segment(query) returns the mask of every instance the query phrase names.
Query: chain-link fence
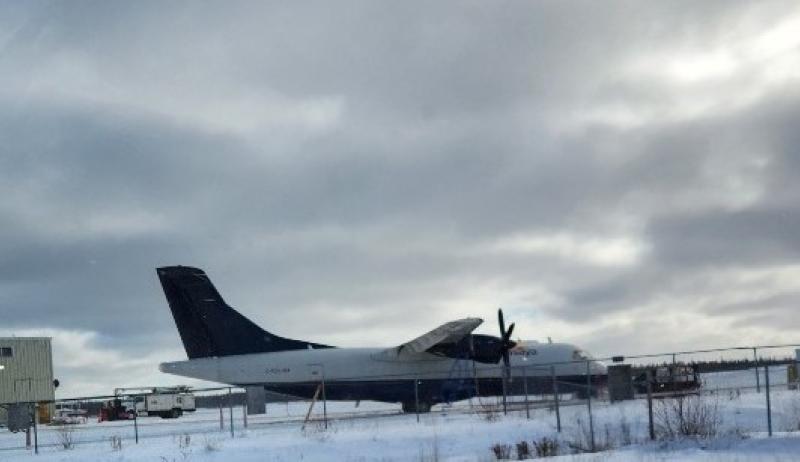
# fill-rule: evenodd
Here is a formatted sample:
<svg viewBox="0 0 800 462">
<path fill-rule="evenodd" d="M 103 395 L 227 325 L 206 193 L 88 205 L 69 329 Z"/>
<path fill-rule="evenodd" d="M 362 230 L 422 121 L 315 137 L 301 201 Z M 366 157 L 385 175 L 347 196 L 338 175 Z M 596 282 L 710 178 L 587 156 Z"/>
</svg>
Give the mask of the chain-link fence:
<svg viewBox="0 0 800 462">
<path fill-rule="evenodd" d="M 290 425 L 324 432 L 330 422 L 360 419 L 393 418 L 424 420 L 443 414 L 458 414 L 488 420 L 514 418 L 544 423 L 575 450 L 595 451 L 636 441 L 683 436 L 709 436 L 728 432 L 757 433 L 800 429 L 800 399 L 793 345 L 776 345 L 601 358 L 509 367 L 478 367 L 468 359 L 455 363 L 446 378 L 439 372 L 421 373 L 412 380 L 405 376 L 370 376 L 339 378 L 327 382 L 323 373 L 318 383 L 311 383 L 304 399 L 268 392 L 265 413 L 248 414 L 245 390 L 231 386 L 191 390 L 195 407 L 175 414 L 132 412 L 147 393 L 126 393 L 34 403 L 2 403 L 9 415 L 8 431 L 0 432 L 0 452 L 27 449 L 35 453 L 41 448 L 68 448 L 89 443 L 134 444 L 150 438 L 170 438 L 180 441 L 211 435 L 235 437 L 248 430 L 276 425 Z M 402 404 L 346 400 L 347 394 L 371 383 L 386 390 L 387 395 L 402 396 Z M 42 419 L 44 406 L 49 408 L 50 419 Z"/>
<path fill-rule="evenodd" d="M 544 366 L 514 369 L 509 385 L 515 401 L 507 407 L 507 412 L 520 412 L 519 396 L 524 396 L 523 406 L 526 418 L 531 418 L 531 407 L 547 410 L 533 418 L 550 419 L 557 433 L 568 433 L 565 439 L 575 452 L 595 451 L 648 440 L 759 434 L 771 437 L 775 431 L 800 431 L 800 382 L 797 377 L 800 353 L 795 351 L 796 345 L 773 345 L 767 346 L 689 351 L 649 355 L 619 356 L 600 359 L 609 366 L 605 384 L 586 374 L 584 384 L 577 383 L 575 377 L 566 378 L 551 371 L 550 391 L 532 399 L 529 395 L 531 370 L 541 373 Z M 559 364 L 550 364 L 550 368 L 557 368 Z M 591 362 L 586 360 L 587 373 Z"/>
</svg>

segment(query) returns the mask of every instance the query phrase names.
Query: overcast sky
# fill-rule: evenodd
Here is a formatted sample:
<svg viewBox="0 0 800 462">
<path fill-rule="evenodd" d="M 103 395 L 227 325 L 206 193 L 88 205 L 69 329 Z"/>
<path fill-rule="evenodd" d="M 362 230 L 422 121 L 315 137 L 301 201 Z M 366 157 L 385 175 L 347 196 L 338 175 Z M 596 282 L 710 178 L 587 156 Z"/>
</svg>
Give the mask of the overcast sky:
<svg viewBox="0 0 800 462">
<path fill-rule="evenodd" d="M 800 45 L 800 9 L 795 1 L 564 2 L 560 1 L 502 2 L 107 2 L 0 2 L 0 334 L 52 335 L 62 396 L 109 392 L 116 386 L 175 382 L 157 371 L 157 362 L 186 358 L 154 270 L 159 265 L 185 264 L 204 268 L 228 302 L 268 330 L 282 335 L 341 346 L 392 346 L 452 319 L 477 315 L 487 320 L 479 332 L 496 333 L 495 309 L 502 305 L 521 338 L 572 341 L 599 355 L 800 341 Z"/>
</svg>

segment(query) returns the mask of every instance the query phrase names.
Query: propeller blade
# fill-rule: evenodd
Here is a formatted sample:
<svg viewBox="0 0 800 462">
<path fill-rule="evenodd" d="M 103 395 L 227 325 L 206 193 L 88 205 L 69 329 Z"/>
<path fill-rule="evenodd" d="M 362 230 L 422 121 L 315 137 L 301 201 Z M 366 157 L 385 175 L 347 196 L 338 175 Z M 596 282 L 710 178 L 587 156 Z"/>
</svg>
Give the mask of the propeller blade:
<svg viewBox="0 0 800 462">
<path fill-rule="evenodd" d="M 509 327 L 507 332 L 503 334 L 505 335 L 504 336 L 503 340 L 507 343 L 509 343 L 511 336 L 515 326 L 515 323 L 511 323 Z"/>
<path fill-rule="evenodd" d="M 502 353 L 502 357 L 504 365 L 506 369 L 507 370 L 510 366 L 510 359 L 509 350 L 505 348 L 504 348 Z"/>
<path fill-rule="evenodd" d="M 498 320 L 501 333 L 501 336 L 503 336 L 505 332 L 505 326 L 503 313 L 502 308 L 498 309 Z"/>
</svg>

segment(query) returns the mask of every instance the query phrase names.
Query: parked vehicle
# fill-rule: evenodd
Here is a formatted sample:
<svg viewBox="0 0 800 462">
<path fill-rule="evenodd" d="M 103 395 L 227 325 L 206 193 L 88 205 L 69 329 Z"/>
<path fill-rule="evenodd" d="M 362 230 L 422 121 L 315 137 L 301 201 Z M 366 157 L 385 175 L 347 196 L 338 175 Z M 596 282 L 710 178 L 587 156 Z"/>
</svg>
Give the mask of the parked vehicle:
<svg viewBox="0 0 800 462">
<path fill-rule="evenodd" d="M 68 407 L 63 407 L 55 410 L 55 414 L 51 419 L 51 425 L 66 425 L 83 424 L 87 422 L 87 411 L 84 409 L 80 409 Z"/>
<path fill-rule="evenodd" d="M 98 422 L 124 420 L 129 420 L 135 418 L 135 414 L 130 410 L 127 407 L 119 397 L 111 400 L 104 402 L 100 410 L 98 418 Z"/>
<path fill-rule="evenodd" d="M 128 394 L 130 400 L 128 406 L 129 411 L 139 417 L 146 416 L 157 416 L 163 418 L 175 418 L 179 417 L 186 412 L 192 412 L 196 410 L 195 398 L 193 394 L 189 391 L 188 387 L 180 386 L 178 387 L 146 387 L 118 389 L 114 391 L 116 395 L 126 394 L 131 390 L 142 390 L 144 393 L 132 394 Z"/>
</svg>

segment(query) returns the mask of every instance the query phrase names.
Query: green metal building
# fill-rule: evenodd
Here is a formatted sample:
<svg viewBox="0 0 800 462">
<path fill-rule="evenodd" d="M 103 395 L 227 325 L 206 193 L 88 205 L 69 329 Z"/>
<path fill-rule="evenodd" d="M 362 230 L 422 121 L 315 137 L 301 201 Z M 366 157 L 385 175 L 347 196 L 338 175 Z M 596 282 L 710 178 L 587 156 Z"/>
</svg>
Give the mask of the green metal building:
<svg viewBox="0 0 800 462">
<path fill-rule="evenodd" d="M 54 384 L 51 339 L 46 337 L 0 337 L 0 425 L 6 425 L 6 414 L 5 405 L 9 403 L 53 401 L 55 397 L 55 388 Z M 48 422 L 52 413 L 53 404 L 40 406 L 39 417 L 41 422 Z"/>
</svg>

